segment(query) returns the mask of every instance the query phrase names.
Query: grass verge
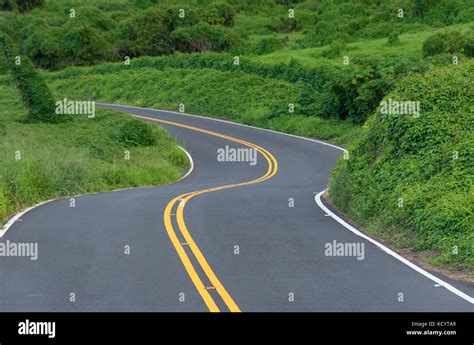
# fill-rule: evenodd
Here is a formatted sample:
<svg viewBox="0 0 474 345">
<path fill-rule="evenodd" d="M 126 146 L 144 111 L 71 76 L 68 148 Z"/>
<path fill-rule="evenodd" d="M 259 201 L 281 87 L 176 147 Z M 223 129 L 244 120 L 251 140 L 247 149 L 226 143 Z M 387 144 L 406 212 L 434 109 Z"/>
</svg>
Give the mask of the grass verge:
<svg viewBox="0 0 474 345">
<path fill-rule="evenodd" d="M 185 112 L 223 118 L 242 123 L 308 137 L 313 137 L 344 145 L 349 143 L 359 134 L 360 126 L 337 120 L 288 113 L 288 104 L 297 102 L 302 89 L 301 85 L 259 76 L 239 71 L 229 72 L 210 69 L 163 68 L 165 69 L 147 68 L 130 69 L 122 64 L 108 64 L 104 70 L 103 66 L 83 68 L 70 68 L 65 71 L 45 74 L 51 88 L 59 95 L 73 99 L 94 99 L 98 101 L 157 108 L 167 110 L 178 111 L 180 104 L 184 104 Z M 106 72 L 110 68 L 112 73 Z M 101 72 L 94 73 L 95 69 Z"/>
<path fill-rule="evenodd" d="M 77 116 L 65 123 L 53 124 L 27 122 L 27 111 L 18 92 L 9 76 L 0 76 L 0 92 L 3 96 L 0 100 L 0 151 L 0 223 L 15 212 L 39 202 L 53 198 L 130 187 L 165 184 L 178 180 L 189 164 L 186 155 L 178 148 L 174 139 L 163 129 L 157 125 L 145 124 L 154 140 L 146 145 L 123 140 L 123 131 L 127 129 L 127 124 L 137 121 L 122 113 L 110 110 L 98 109 L 95 118 L 90 119 L 85 116 Z M 130 159 L 126 160 L 127 150 L 130 154 Z"/>
</svg>

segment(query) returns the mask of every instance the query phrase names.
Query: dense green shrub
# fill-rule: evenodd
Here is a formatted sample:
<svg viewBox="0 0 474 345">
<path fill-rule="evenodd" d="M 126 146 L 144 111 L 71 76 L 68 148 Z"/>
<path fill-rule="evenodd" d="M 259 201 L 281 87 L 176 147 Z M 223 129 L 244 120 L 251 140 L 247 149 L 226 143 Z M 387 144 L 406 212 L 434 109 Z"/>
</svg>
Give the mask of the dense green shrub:
<svg viewBox="0 0 474 345">
<path fill-rule="evenodd" d="M 44 4 L 44 0 L 16 0 L 17 6 L 18 6 L 18 10 L 23 13 L 26 12 L 30 11 L 35 8 L 43 5 Z"/>
<path fill-rule="evenodd" d="M 182 6 L 172 6 L 166 8 L 167 16 L 171 17 L 171 31 L 178 27 L 184 26 L 188 26 L 197 24 L 200 20 L 200 16 L 197 11 L 193 8 L 187 7 L 183 9 Z M 180 16 L 180 11 L 184 9 L 184 14 L 184 18 Z"/>
<path fill-rule="evenodd" d="M 34 122 L 56 122 L 60 120 L 60 116 L 55 113 L 55 103 L 52 95 L 48 87 L 43 79 L 36 71 L 34 66 L 28 57 L 19 55 L 9 37 L 0 32 L 0 50 L 3 50 L 8 66 L 11 71 L 25 103 L 28 107 L 29 111 L 30 120 Z"/>
<path fill-rule="evenodd" d="M 474 6 L 463 10 L 459 12 L 456 18 L 456 23 L 467 23 L 473 21 L 474 21 Z"/>
<path fill-rule="evenodd" d="M 9 12 L 0 12 L 0 32 L 4 33 L 10 36 L 11 37 L 15 37 L 19 31 L 19 27 L 17 17 L 15 13 Z"/>
<path fill-rule="evenodd" d="M 38 30 L 27 36 L 27 39 L 23 43 L 24 52 L 28 55 L 35 64 L 37 66 L 48 69 L 54 69 L 58 67 L 62 61 L 62 51 L 60 43 L 52 33 L 51 31 L 46 29 L 42 30 Z"/>
<path fill-rule="evenodd" d="M 219 26 L 212 26 L 206 23 L 201 23 L 190 27 L 181 27 L 172 32 L 171 37 L 173 41 L 175 49 L 182 52 L 196 52 L 215 51 L 217 52 L 239 47 L 242 43 L 241 37 L 229 29 Z"/>
<path fill-rule="evenodd" d="M 375 109 L 384 96 L 393 89 L 397 82 L 405 76 L 412 73 L 418 73 L 426 71 L 429 67 L 418 58 L 413 56 L 408 56 L 404 58 L 395 60 L 380 58 L 358 58 L 353 60 L 352 65 L 347 66 L 343 69 L 337 69 L 334 77 L 328 79 L 324 86 L 325 94 L 320 99 L 316 106 L 316 112 L 322 116 L 327 117 L 332 117 L 337 116 L 341 119 L 346 119 L 352 122 L 359 123 L 364 122 L 367 118 Z"/>
<path fill-rule="evenodd" d="M 394 29 L 394 25 L 387 25 L 387 23 L 383 22 L 378 22 L 376 23 L 371 23 L 366 26 L 358 32 L 358 37 L 361 37 L 370 39 L 374 39 L 387 37 L 391 34 Z"/>
<path fill-rule="evenodd" d="M 461 5 L 461 1 L 453 0 L 418 0 L 414 3 L 418 3 L 422 2 L 425 3 L 426 8 L 424 16 L 422 18 L 424 22 L 433 26 L 437 27 L 441 27 L 445 25 L 449 25 L 453 24 L 458 13 Z"/>
<path fill-rule="evenodd" d="M 397 34 L 394 32 L 393 32 L 389 34 L 387 41 L 387 45 L 390 46 L 395 46 L 400 44 L 400 41 Z"/>
<path fill-rule="evenodd" d="M 106 12 L 102 11 L 95 6 L 88 5 L 86 6 L 82 6 L 78 8 L 76 12 L 76 16 L 74 20 L 86 26 L 91 26 L 98 30 L 105 31 L 110 30 L 114 28 L 116 24 L 109 16 Z"/>
<path fill-rule="evenodd" d="M 333 41 L 334 37 L 336 33 L 336 25 L 332 22 L 321 21 L 316 24 L 314 34 L 317 42 L 319 46 L 325 45 L 328 44 Z"/>
<path fill-rule="evenodd" d="M 16 0 L 0 0 L 0 11 L 13 11 L 18 10 L 17 3 L 16 5 Z"/>
<path fill-rule="evenodd" d="M 348 160 L 341 160 L 333 172 L 330 185 L 330 195 L 335 204 L 361 224 L 377 231 L 380 236 L 391 236 L 386 232 L 395 227 L 399 237 L 402 230 L 405 237 L 412 239 L 407 243 L 412 248 L 436 252 L 436 263 L 455 263 L 463 268 L 472 270 L 474 263 L 473 247 L 474 239 L 474 188 L 472 183 L 473 169 L 472 160 L 474 149 L 472 145 L 474 125 L 471 106 L 474 95 L 471 85 L 474 63 L 470 61 L 458 66 L 435 70 L 424 75 L 408 76 L 385 99 L 420 102 L 421 111 L 419 117 L 408 114 L 383 113 L 380 108 L 367 122 L 361 137 L 350 151 Z M 455 246 L 459 252 L 454 251 Z"/>
<path fill-rule="evenodd" d="M 205 17 L 206 22 L 212 25 L 216 25 L 217 24 L 227 26 L 232 26 L 234 22 L 235 11 L 233 7 L 227 3 L 221 2 L 216 2 L 208 5 L 204 11 Z"/>
<path fill-rule="evenodd" d="M 456 31 L 445 33 L 438 33 L 431 36 L 424 42 L 422 50 L 424 56 L 431 56 L 444 53 L 461 53 L 467 56 L 472 57 L 474 56 L 474 31 L 470 30 L 463 33 Z"/>
<path fill-rule="evenodd" d="M 327 49 L 323 52 L 322 56 L 330 58 L 340 56 L 347 48 L 346 42 L 342 40 L 336 40 L 331 42 L 328 49 Z"/>
<path fill-rule="evenodd" d="M 135 146 L 152 146 L 156 144 L 157 138 L 152 126 L 148 123 L 134 119 L 125 123 L 120 129 L 120 133 L 119 135 L 120 141 L 126 145 Z"/>
<path fill-rule="evenodd" d="M 52 95 L 48 87 L 41 76 L 36 72 L 33 64 L 26 56 L 22 56 L 22 60 L 20 65 L 13 64 L 12 69 L 13 75 L 20 90 L 24 100 L 29 109 L 30 120 L 36 122 L 57 122 L 61 120 L 61 115 L 57 115 L 55 112 L 55 103 Z"/>
<path fill-rule="evenodd" d="M 142 12 L 134 16 L 121 25 L 121 29 L 120 34 L 121 40 L 119 48 L 119 52 L 124 56 L 129 56 L 134 57 L 144 55 L 149 55 L 153 56 L 158 55 L 169 54 L 174 50 L 170 36 L 173 18 L 165 11 L 152 8 L 152 9 Z"/>
<path fill-rule="evenodd" d="M 268 54 L 274 51 L 281 49 L 285 47 L 285 44 L 283 40 L 278 38 L 264 38 L 253 44 L 247 46 L 243 48 L 245 51 L 247 53 L 259 55 L 263 55 Z"/>
<path fill-rule="evenodd" d="M 106 59 L 111 56 L 111 48 L 109 44 L 99 31 L 89 26 L 71 26 L 64 34 L 61 40 L 61 44 L 64 48 L 62 58 L 66 60 L 62 62 L 66 65 L 79 65 L 77 66 L 91 65 Z"/>
</svg>

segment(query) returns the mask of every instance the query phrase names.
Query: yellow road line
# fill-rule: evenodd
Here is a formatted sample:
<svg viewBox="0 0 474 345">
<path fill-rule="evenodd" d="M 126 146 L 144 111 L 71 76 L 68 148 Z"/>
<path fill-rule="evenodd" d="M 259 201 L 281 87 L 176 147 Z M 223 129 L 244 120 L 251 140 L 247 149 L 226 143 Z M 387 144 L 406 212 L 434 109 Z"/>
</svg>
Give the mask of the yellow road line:
<svg viewBox="0 0 474 345">
<path fill-rule="evenodd" d="M 185 128 L 239 143 L 253 148 L 262 154 L 267 161 L 268 165 L 268 170 L 264 175 L 254 180 L 209 188 L 192 192 L 185 193 L 176 197 L 169 202 L 165 209 L 164 216 L 165 227 L 170 238 L 184 266 L 195 286 L 208 308 L 212 312 L 219 312 L 220 310 L 197 273 L 176 234 L 173 227 L 171 219 L 171 213 L 174 206 L 178 202 L 176 215 L 178 227 L 184 237 L 187 244 L 211 283 L 231 312 L 240 312 L 240 309 L 219 280 L 190 234 L 186 226 L 184 219 L 184 208 L 187 202 L 193 197 L 204 193 L 258 183 L 268 179 L 274 176 L 278 169 L 278 164 L 276 158 L 269 152 L 263 148 L 255 144 L 236 138 L 196 127 L 170 121 L 153 118 L 140 115 L 131 115 L 139 118 Z"/>
</svg>

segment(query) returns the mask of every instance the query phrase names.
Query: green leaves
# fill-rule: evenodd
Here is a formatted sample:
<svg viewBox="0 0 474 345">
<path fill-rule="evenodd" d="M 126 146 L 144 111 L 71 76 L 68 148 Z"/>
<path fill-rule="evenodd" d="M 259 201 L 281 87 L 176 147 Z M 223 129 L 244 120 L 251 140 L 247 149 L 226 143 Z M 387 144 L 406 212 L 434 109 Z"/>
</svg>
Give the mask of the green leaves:
<svg viewBox="0 0 474 345">
<path fill-rule="evenodd" d="M 474 30 L 470 30 L 462 33 L 457 31 L 446 33 L 438 33 L 429 37 L 424 43 L 422 49 L 424 57 L 431 56 L 446 53 L 460 53 L 469 57 L 474 57 Z"/>
<path fill-rule="evenodd" d="M 43 79 L 36 71 L 31 61 L 25 56 L 19 55 L 11 40 L 7 35 L 0 33 L 0 50 L 3 50 L 8 66 L 11 71 L 15 81 L 24 101 L 29 109 L 29 119 L 34 122 L 56 122 L 60 121 L 60 116 L 55 113 L 55 103 L 52 95 L 48 87 Z"/>
<path fill-rule="evenodd" d="M 472 161 L 474 150 L 473 145 L 474 117 L 469 108 L 474 96 L 470 83 L 474 68 L 474 61 L 461 65 L 432 71 L 424 75 L 408 76 L 384 99 L 420 101 L 421 107 L 419 118 L 408 114 L 386 114 L 376 111 L 369 119 L 360 138 L 350 152 L 349 160 L 341 160 L 333 172 L 330 185 L 331 196 L 335 204 L 347 212 L 363 225 L 375 229 L 378 236 L 388 238 L 393 235 L 386 230 L 394 228 L 398 235 L 409 240 L 408 245 L 417 250 L 429 250 L 435 253 L 436 262 L 454 264 L 463 269 L 473 269 L 472 247 L 474 230 L 474 193 L 473 184 L 474 168 Z M 460 252 L 454 255 L 451 250 L 456 245 Z M 398 207 L 397 201 L 403 199 L 403 207 Z"/>
<path fill-rule="evenodd" d="M 120 129 L 119 139 L 123 143 L 127 145 L 136 146 L 152 146 L 156 144 L 157 140 L 157 136 L 153 129 L 152 125 L 149 124 L 142 121 L 136 120 L 135 119 L 125 123 Z"/>
</svg>

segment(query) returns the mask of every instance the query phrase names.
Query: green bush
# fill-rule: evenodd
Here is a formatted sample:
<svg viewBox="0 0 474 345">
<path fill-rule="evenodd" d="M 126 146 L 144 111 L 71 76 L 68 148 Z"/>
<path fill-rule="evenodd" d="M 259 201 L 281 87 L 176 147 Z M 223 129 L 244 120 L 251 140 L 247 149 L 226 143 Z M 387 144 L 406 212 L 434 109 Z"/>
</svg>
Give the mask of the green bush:
<svg viewBox="0 0 474 345">
<path fill-rule="evenodd" d="M 17 17 L 15 13 L 9 12 L 0 12 L 0 32 L 4 33 L 10 36 L 11 37 L 15 37 L 19 31 L 19 27 Z"/>
<path fill-rule="evenodd" d="M 395 46 L 400 44 L 400 41 L 397 34 L 394 32 L 393 32 L 389 34 L 387 41 L 387 45 L 390 46 Z"/>
<path fill-rule="evenodd" d="M 62 57 L 66 60 L 62 62 L 66 65 L 76 65 L 80 66 L 91 65 L 108 58 L 111 56 L 111 48 L 106 40 L 98 30 L 88 26 L 84 26 L 71 26 L 65 33 L 61 40 L 61 45 L 64 47 Z"/>
<path fill-rule="evenodd" d="M 436 27 L 441 27 L 445 25 L 449 25 L 453 24 L 458 13 L 460 9 L 460 2 L 456 0 L 436 0 L 438 1 L 430 0 L 419 0 L 416 2 L 422 2 L 427 3 L 427 9 L 425 14 L 423 17 L 423 21 L 426 23 Z"/>
<path fill-rule="evenodd" d="M 29 111 L 29 119 L 34 122 L 56 122 L 60 120 L 60 116 L 55 113 L 55 103 L 52 95 L 47 85 L 43 79 L 36 71 L 34 66 L 28 57 L 19 55 L 9 37 L 0 33 L 0 50 L 3 50 L 7 63 L 13 75 L 15 81 L 24 101 L 28 107 Z M 21 60 L 17 60 L 18 56 Z M 19 61 L 19 64 L 15 63 Z"/>
<path fill-rule="evenodd" d="M 411 240 L 407 241 L 408 246 L 417 250 L 427 250 L 435 253 L 435 263 L 452 263 L 470 271 L 474 266 L 474 258 L 472 244 L 474 240 L 474 190 L 472 182 L 473 170 L 472 160 L 474 149 L 472 145 L 474 125 L 471 106 L 474 94 L 471 86 L 474 63 L 470 61 L 461 65 L 434 70 L 424 75 L 408 76 L 385 99 L 420 102 L 421 111 L 419 117 L 408 114 L 398 114 L 382 113 L 381 108 L 373 114 L 364 127 L 362 135 L 350 151 L 348 160 L 341 160 L 333 172 L 330 184 L 330 195 L 335 204 L 358 222 L 385 238 L 390 238 L 389 230 L 395 228 L 397 235 Z M 455 245 L 459 250 L 458 255 L 452 251 Z M 400 198 L 404 202 L 400 208 Z"/>
<path fill-rule="evenodd" d="M 322 55 L 329 58 L 334 57 L 341 56 L 341 55 L 347 48 L 346 42 L 342 40 L 334 40 L 336 41 L 332 41 L 328 49 L 325 50 Z"/>
<path fill-rule="evenodd" d="M 51 93 L 48 87 L 41 76 L 36 72 L 33 63 L 25 56 L 21 56 L 22 60 L 21 65 L 14 64 L 12 67 L 12 73 L 20 90 L 24 100 L 27 105 L 29 110 L 30 120 L 34 122 L 57 122 L 61 120 L 61 116 L 55 113 L 55 102 Z"/>
<path fill-rule="evenodd" d="M 172 32 L 171 37 L 173 41 L 175 49 L 182 52 L 197 52 L 214 51 L 218 52 L 227 50 L 241 46 L 242 41 L 239 35 L 228 29 L 220 26 L 212 26 L 206 23 L 202 23 L 189 27 L 181 27 Z"/>
<path fill-rule="evenodd" d="M 23 43 L 23 47 L 25 52 L 38 67 L 49 69 L 55 69 L 63 62 L 62 57 L 62 50 L 60 44 L 50 30 L 47 29 L 43 30 L 39 29 L 30 35 L 29 35 Z"/>
<path fill-rule="evenodd" d="M 459 12 L 456 18 L 456 23 L 470 23 L 468 22 L 474 21 L 474 7 L 470 7 Z"/>
<path fill-rule="evenodd" d="M 35 8 L 43 5 L 44 4 L 44 0 L 16 0 L 17 6 L 18 6 L 18 10 L 23 13 L 26 12 L 30 11 Z"/>
<path fill-rule="evenodd" d="M 338 69 L 333 77 L 328 79 L 324 85 L 324 94 L 316 105 L 316 112 L 322 116 L 327 117 L 332 117 L 336 116 L 344 120 L 348 120 L 355 123 L 363 123 L 367 118 L 375 109 L 384 96 L 391 91 L 396 84 L 405 76 L 412 73 L 418 73 L 426 71 L 429 67 L 425 64 L 418 57 L 408 56 L 403 59 L 395 60 L 380 58 L 354 58 L 351 65 L 347 66 L 343 69 Z"/>
<path fill-rule="evenodd" d="M 152 126 L 148 123 L 142 121 L 136 120 L 132 120 L 127 122 L 120 128 L 120 132 L 119 137 L 121 142 L 127 145 L 134 146 L 152 146 L 156 144 L 157 138 Z"/>
<path fill-rule="evenodd" d="M 17 3 L 16 5 L 16 0 L 0 0 L 0 11 L 13 11 L 18 10 Z"/>
<path fill-rule="evenodd" d="M 314 34 L 319 46 L 330 44 L 333 40 L 336 33 L 336 25 L 331 22 L 321 21 L 316 24 Z"/>
<path fill-rule="evenodd" d="M 180 17 L 180 11 L 184 8 L 181 6 L 170 6 L 172 7 L 167 7 L 166 11 L 167 15 L 171 18 L 171 26 L 170 30 L 174 30 L 178 27 L 196 25 L 200 20 L 200 16 L 197 11 L 193 8 L 187 7 L 183 10 L 185 10 L 184 14 L 184 18 Z"/>
<path fill-rule="evenodd" d="M 217 25 L 232 26 L 234 22 L 235 11 L 234 8 L 230 5 L 226 3 L 222 2 L 216 2 L 208 5 L 204 11 L 205 15 L 205 19 L 208 24 L 214 25 L 219 24 Z"/>
<path fill-rule="evenodd" d="M 387 37 L 391 34 L 394 29 L 393 24 L 389 25 L 386 24 L 388 23 L 382 22 L 378 22 L 376 23 L 371 23 L 358 32 L 358 37 L 361 37 L 370 39 L 374 39 Z"/>
<path fill-rule="evenodd" d="M 461 53 L 467 56 L 472 57 L 474 56 L 474 31 L 470 30 L 463 33 L 456 31 L 451 32 L 447 33 L 438 33 L 431 36 L 426 40 L 423 44 L 422 50 L 425 57 L 439 54 L 448 53 Z"/>
<path fill-rule="evenodd" d="M 278 38 L 264 38 L 255 43 L 244 48 L 244 49 L 247 53 L 259 55 L 263 55 L 268 54 L 277 50 L 281 49 L 285 47 L 285 44 L 283 40 Z"/>
<path fill-rule="evenodd" d="M 173 18 L 165 11 L 153 8 L 132 17 L 120 25 L 121 29 L 120 33 L 121 41 L 119 47 L 119 53 L 125 56 L 134 57 L 144 55 L 149 55 L 153 56 L 167 54 L 173 52 L 173 47 L 170 34 L 173 23 L 172 22 Z"/>
</svg>

